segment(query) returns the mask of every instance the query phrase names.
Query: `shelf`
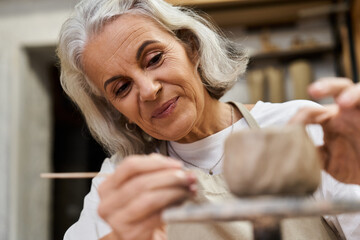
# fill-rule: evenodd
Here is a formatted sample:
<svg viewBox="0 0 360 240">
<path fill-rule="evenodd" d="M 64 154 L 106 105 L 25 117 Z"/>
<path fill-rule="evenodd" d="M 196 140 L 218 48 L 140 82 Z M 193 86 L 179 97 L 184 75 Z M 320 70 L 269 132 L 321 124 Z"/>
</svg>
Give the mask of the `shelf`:
<svg viewBox="0 0 360 240">
<path fill-rule="evenodd" d="M 209 15 L 212 20 L 218 25 L 223 26 L 237 25 L 246 26 L 259 26 L 279 24 L 290 23 L 296 22 L 299 18 L 299 12 L 305 9 L 309 9 L 331 5 L 331 0 L 311 0 L 313 1 L 305 0 L 301 1 L 295 0 L 250 0 L 168 0 L 170 3 L 179 5 L 189 6 L 202 11 Z"/>
<path fill-rule="evenodd" d="M 308 48 L 295 49 L 285 50 L 281 50 L 272 52 L 260 53 L 256 53 L 250 56 L 250 59 L 254 61 L 261 60 L 277 59 L 278 60 L 288 60 L 306 57 L 307 58 L 312 57 L 316 57 L 320 56 L 324 54 L 331 53 L 334 51 L 334 47 L 331 45 L 325 45 L 321 46 L 320 44 L 320 46 Z"/>
</svg>

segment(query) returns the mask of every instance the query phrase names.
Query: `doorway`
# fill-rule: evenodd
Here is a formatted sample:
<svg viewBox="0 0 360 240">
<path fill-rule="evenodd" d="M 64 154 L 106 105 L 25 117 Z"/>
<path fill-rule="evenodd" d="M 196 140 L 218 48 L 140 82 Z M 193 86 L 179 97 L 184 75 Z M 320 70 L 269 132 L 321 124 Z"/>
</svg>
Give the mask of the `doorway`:
<svg viewBox="0 0 360 240">
<path fill-rule="evenodd" d="M 54 172 L 94 172 L 99 171 L 103 160 L 107 157 L 100 145 L 92 138 L 81 114 L 75 105 L 65 94 L 60 85 L 59 78 L 60 74 L 57 60 L 55 56 L 55 46 L 26 49 L 30 64 L 41 82 L 41 85 L 45 88 L 49 95 L 51 120 L 50 135 L 51 143 L 47 146 L 50 146 L 50 168 Z M 50 196 L 50 210 L 49 217 L 51 230 L 49 234 L 50 239 L 58 240 L 62 240 L 65 232 L 70 226 L 78 220 L 81 211 L 83 207 L 83 199 L 90 189 L 91 183 L 91 179 L 68 179 L 66 180 L 51 180 Z"/>
</svg>

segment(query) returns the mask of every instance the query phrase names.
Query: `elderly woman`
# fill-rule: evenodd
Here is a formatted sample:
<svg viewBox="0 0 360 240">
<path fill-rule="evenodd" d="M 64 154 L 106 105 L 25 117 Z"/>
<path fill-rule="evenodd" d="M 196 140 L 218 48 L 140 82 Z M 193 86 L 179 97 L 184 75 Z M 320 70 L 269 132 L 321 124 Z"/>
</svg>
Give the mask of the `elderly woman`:
<svg viewBox="0 0 360 240">
<path fill-rule="evenodd" d="M 198 202 L 215 201 L 231 197 L 222 178 L 223 143 L 226 137 L 234 131 L 249 127 L 248 122 L 256 122 L 262 127 L 273 125 L 284 125 L 290 121 L 298 123 L 317 123 L 322 125 L 325 135 L 319 125 L 308 127 L 309 134 L 318 145 L 325 143 L 321 149 L 325 168 L 330 174 L 323 172 L 321 186 L 314 195 L 315 199 L 330 199 L 335 196 L 360 196 L 359 183 L 359 139 L 360 87 L 342 79 L 328 79 L 312 85 L 311 94 L 318 98 L 332 96 L 336 97 L 336 105 L 323 109 L 309 101 L 294 101 L 278 104 L 259 102 L 253 106 L 234 103 L 223 103 L 218 100 L 246 69 L 247 59 L 240 47 L 222 37 L 209 23 L 188 9 L 172 6 L 160 0 L 85 0 L 76 6 L 75 13 L 65 23 L 61 31 L 58 52 L 61 62 L 61 82 L 65 91 L 80 108 L 93 135 L 112 156 L 104 161 L 101 172 L 109 174 L 106 178 L 99 176 L 93 179 L 91 191 L 86 197 L 80 219 L 66 232 L 65 239 L 167 239 L 252 239 L 251 227 L 248 222 L 166 225 L 161 221 L 161 212 L 167 207 L 178 204 L 195 195 Z M 301 220 L 288 223 L 284 229 L 285 239 L 322 239 L 337 238 L 358 239 L 360 235 L 360 216 L 348 214 L 336 216 L 325 216 L 325 221 L 320 219 Z M 244 113 L 250 112 L 250 119 L 244 119 Z M 184 172 L 184 166 L 194 170 Z"/>
</svg>

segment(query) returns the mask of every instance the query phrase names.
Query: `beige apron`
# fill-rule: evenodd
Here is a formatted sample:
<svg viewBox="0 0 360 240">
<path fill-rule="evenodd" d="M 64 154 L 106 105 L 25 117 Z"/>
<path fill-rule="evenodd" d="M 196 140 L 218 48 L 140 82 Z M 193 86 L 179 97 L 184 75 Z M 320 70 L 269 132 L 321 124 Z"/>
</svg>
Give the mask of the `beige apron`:
<svg viewBox="0 0 360 240">
<path fill-rule="evenodd" d="M 217 240 L 221 239 L 232 240 L 249 240 L 253 239 L 253 232 L 251 223 L 246 221 L 234 221 L 230 222 L 217 222 L 195 223 L 187 223 L 171 224 L 167 226 L 167 234 L 169 240 Z M 311 218 L 306 218 L 286 219 L 282 221 L 281 226 L 283 239 L 300 240 L 305 240 L 314 239 L 318 240 L 339 239 L 325 221 L 320 217 L 313 217 Z M 198 178 L 198 190 L 196 198 L 191 201 L 200 202 L 217 202 L 235 197 L 229 191 L 222 174 L 216 175 L 210 175 L 200 170 L 194 170 Z M 232 103 L 239 109 L 250 128 L 256 129 L 260 127 L 245 106 L 239 103 Z M 167 155 L 166 143 L 160 147 L 160 153 Z"/>
</svg>

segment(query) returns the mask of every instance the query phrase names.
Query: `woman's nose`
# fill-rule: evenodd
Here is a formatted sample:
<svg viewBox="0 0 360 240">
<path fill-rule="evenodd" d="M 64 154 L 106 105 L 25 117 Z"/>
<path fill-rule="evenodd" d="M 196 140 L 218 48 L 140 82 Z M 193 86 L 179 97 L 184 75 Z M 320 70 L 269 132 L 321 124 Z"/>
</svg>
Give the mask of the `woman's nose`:
<svg viewBox="0 0 360 240">
<path fill-rule="evenodd" d="M 141 102 L 142 101 L 151 101 L 156 99 L 158 95 L 162 88 L 162 84 L 158 81 L 150 79 L 143 80 L 140 84 L 139 88 L 140 92 L 139 93 Z"/>
</svg>

